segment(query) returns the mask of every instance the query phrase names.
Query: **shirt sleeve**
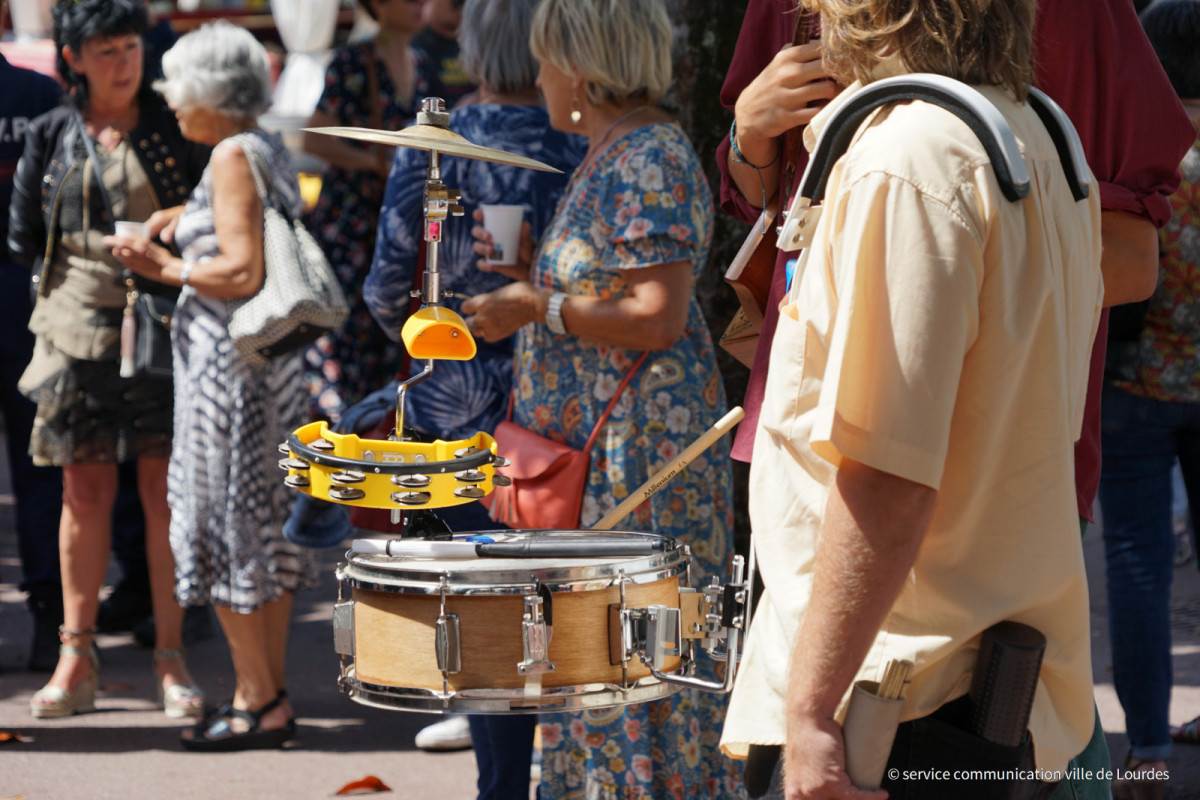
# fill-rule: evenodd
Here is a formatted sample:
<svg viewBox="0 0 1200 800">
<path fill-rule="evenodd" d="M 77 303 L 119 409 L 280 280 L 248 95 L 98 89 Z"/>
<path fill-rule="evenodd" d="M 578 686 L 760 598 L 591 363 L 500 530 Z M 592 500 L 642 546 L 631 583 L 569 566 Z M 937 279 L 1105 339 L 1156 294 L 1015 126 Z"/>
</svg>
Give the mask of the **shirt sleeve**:
<svg viewBox="0 0 1200 800">
<path fill-rule="evenodd" d="M 711 225 L 711 197 L 703 184 L 704 178 L 697 162 L 673 150 L 668 153 L 655 139 L 629 148 L 619 155 L 606 179 L 604 208 L 612 209 L 606 220 L 609 233 L 607 264 L 618 269 L 634 269 L 682 261 L 697 262 L 703 252 Z"/>
<path fill-rule="evenodd" d="M 363 299 L 373 317 L 388 336 L 398 342 L 402 328 L 409 315 L 410 291 L 413 287 L 423 228 L 423 193 L 425 174 L 424 151 L 398 147 L 380 211 L 373 262 L 363 285 Z"/>
<path fill-rule="evenodd" d="M 936 489 L 940 486 L 965 354 L 979 331 L 978 297 L 982 282 L 984 246 L 970 225 L 941 201 L 930 197 L 908 182 L 877 172 L 868 174 L 840 192 L 830 222 L 833 235 L 828 251 L 837 261 L 830 266 L 839 303 L 827 345 L 828 359 L 811 435 L 813 451 L 837 467 L 843 457 Z"/>
<path fill-rule="evenodd" d="M 1178 166 L 1196 135 L 1139 23 L 1133 5 L 1127 0 L 1040 0 L 1035 31 L 1035 83 L 1063 108 L 1078 130 L 1090 167 L 1098 180 L 1103 210 L 1118 210 L 1144 217 L 1161 227 L 1170 217 L 1169 197 L 1179 186 Z"/>
</svg>

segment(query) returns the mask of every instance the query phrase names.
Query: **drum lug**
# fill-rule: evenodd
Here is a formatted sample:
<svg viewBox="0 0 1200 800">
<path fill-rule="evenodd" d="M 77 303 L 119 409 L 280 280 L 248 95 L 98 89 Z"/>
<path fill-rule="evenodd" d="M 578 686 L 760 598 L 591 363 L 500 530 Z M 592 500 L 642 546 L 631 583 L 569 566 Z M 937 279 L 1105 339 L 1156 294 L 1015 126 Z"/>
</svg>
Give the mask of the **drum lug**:
<svg viewBox="0 0 1200 800">
<path fill-rule="evenodd" d="M 438 669 L 445 674 L 455 674 L 461 672 L 461 657 L 459 619 L 457 615 L 451 614 L 443 614 L 436 620 L 436 652 Z"/>
<path fill-rule="evenodd" d="M 660 605 L 650 605 L 645 609 L 646 621 L 646 649 L 650 665 L 657 669 L 662 669 L 665 665 L 668 656 L 681 656 L 680 614 L 678 609 Z"/>
<path fill-rule="evenodd" d="M 518 673 L 522 675 L 533 675 L 556 671 L 556 663 L 547 659 L 548 647 L 551 634 L 551 628 L 542 613 L 543 598 L 535 595 L 524 596 L 525 610 L 522 625 L 524 652 L 524 660 L 517 665 Z"/>
<path fill-rule="evenodd" d="M 337 654 L 351 657 L 355 656 L 354 639 L 354 600 L 336 603 L 333 608 L 334 647 Z"/>
</svg>

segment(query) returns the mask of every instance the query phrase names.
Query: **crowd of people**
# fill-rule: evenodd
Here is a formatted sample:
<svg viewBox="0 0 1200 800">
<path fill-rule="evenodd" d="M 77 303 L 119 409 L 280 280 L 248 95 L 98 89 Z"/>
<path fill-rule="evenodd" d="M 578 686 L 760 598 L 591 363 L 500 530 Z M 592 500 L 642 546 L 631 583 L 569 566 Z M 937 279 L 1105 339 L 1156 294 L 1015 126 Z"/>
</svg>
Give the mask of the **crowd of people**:
<svg viewBox="0 0 1200 800">
<path fill-rule="evenodd" d="M 733 458 L 751 461 L 749 515 L 764 586 L 731 698 L 691 687 L 652 702 L 560 714 L 456 717 L 422 731 L 433 747 L 473 744 L 481 799 L 527 797 L 536 726 L 541 728 L 541 797 L 883 798 L 963 796 L 964 786 L 896 777 L 927 769 L 1025 769 L 1018 780 L 972 783 L 971 797 L 1160 798 L 1172 741 L 1200 742 L 1200 722 L 1170 728 L 1171 470 L 1177 459 L 1195 495 L 1200 211 L 1200 0 L 1157 0 L 1138 15 L 1130 0 L 913 1 L 750 0 L 720 99 L 734 120 L 718 154 L 718 202 L 686 133 L 660 103 L 672 83 L 672 28 L 665 0 L 358 0 L 378 32 L 335 51 L 311 125 L 403 129 L 428 97 L 445 101 L 451 129 L 473 143 L 540 160 L 562 172 L 546 173 L 452 155 L 441 159 L 441 179 L 460 192 L 466 220 L 448 227 L 440 248 L 441 289 L 479 342 L 475 359 L 446 362 L 409 392 L 405 420 L 416 438 L 458 440 L 509 421 L 578 450 L 595 438 L 578 525 L 589 528 L 708 429 L 729 406 L 695 285 L 708 265 L 717 207 L 748 222 L 792 203 L 807 169 L 826 170 L 804 252 L 779 251 L 737 440 L 710 447 L 625 522 L 688 545 L 693 578 L 724 575 L 734 555 Z M 276 443 L 312 418 L 362 434 L 387 414 L 399 380 L 421 372 L 399 344 L 422 271 L 425 152 L 307 134 L 303 147 L 326 163 L 316 207 L 304 211 L 292 153 L 258 121 L 272 102 L 267 52 L 248 31 L 213 22 L 151 52 L 143 0 L 59 0 L 53 11 L 60 84 L 0 61 L 6 85 L 28 87 L 0 98 L 0 114 L 29 120 L 23 142 L 0 141 L 6 185 L 4 399 L 24 580 L 36 626 L 30 666 L 53 674 L 29 702 L 34 718 L 68 717 L 95 709 L 102 586 L 111 550 L 126 566 L 127 593 L 144 601 L 160 704 L 168 716 L 187 719 L 181 747 L 208 752 L 280 747 L 297 734 L 285 660 L 293 597 L 316 581 L 313 543 L 338 544 L 352 528 L 338 505 L 331 536 L 305 530 L 326 510 L 297 498 L 278 478 Z M 347 323 L 311 345 L 264 360 L 247 359 L 230 336 L 231 303 L 257 294 L 265 279 L 264 216 L 269 207 L 306 222 L 333 267 L 351 308 Z M 971 680 L 982 634 L 1002 622 L 1033 627 L 1047 642 L 1019 744 L 1002 747 L 972 732 Z M 1111 785 L 1091 777 L 1111 763 L 1092 695 L 1088 600 L 1081 546 L 1098 492 L 1103 516 L 1115 685 L 1127 718 L 1130 772 Z M 842 731 L 851 690 L 905 661 L 912 671 L 882 784 L 852 786 Z M 1029 183 L 1015 194 L 989 156 L 986 129 L 933 102 L 894 102 L 852 117 L 864 87 L 917 72 L 955 79 L 1020 143 Z M 185 661 L 186 620 L 213 607 L 237 676 L 232 698 L 211 703 Z M 143 364 L 133 337 L 144 298 L 171 302 L 170 376 Z M 498 264 L 482 206 L 521 205 L 524 219 L 514 263 Z M 478 502 L 438 511 L 452 532 L 499 527 Z M 826 163 L 808 163 L 819 138 L 851 118 L 858 127 Z M 1031 86 L 1062 107 L 1068 124 L 1033 109 Z M 717 680 L 723 667 L 701 653 L 693 677 Z M 1088 163 L 1071 165 L 1072 141 Z"/>
</svg>

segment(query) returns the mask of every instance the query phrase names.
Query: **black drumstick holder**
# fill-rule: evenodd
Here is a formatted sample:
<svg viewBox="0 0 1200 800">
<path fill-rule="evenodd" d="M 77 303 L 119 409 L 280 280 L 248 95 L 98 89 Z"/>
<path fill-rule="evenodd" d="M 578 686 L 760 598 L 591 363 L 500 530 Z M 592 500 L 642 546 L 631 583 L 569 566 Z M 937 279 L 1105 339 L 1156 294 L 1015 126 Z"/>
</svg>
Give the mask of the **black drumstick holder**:
<svg viewBox="0 0 1200 800">
<path fill-rule="evenodd" d="M 969 695 L 971 703 L 970 727 L 973 732 L 989 742 L 1012 747 L 1021 746 L 1026 734 L 1046 643 L 1045 636 L 1034 628 L 1018 622 L 1006 621 L 992 626 L 983 632 Z"/>
</svg>

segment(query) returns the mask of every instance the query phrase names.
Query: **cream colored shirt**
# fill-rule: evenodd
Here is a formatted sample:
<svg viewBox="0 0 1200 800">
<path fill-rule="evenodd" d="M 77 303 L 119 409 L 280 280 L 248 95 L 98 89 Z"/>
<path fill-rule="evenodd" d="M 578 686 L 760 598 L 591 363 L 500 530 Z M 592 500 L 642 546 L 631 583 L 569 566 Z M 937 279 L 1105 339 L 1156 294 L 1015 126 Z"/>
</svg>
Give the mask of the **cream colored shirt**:
<svg viewBox="0 0 1200 800">
<path fill-rule="evenodd" d="M 1101 310 L 1099 191 L 1075 203 L 1053 144 L 1034 112 L 997 88 L 980 88 L 1008 120 L 1023 150 L 1033 184 L 1028 198 L 1012 204 L 1003 197 L 983 146 L 960 119 L 930 104 L 914 102 L 882 108 L 865 124 L 831 174 L 822 217 L 782 306 L 751 470 L 750 504 L 754 545 L 767 590 L 751 626 L 721 743 L 729 754 L 744 757 L 748 744 L 784 744 L 786 676 L 794 639 L 810 593 L 824 508 L 840 459 L 848 458 L 938 490 L 937 507 L 911 572 L 856 677 L 878 680 L 888 660 L 909 658 L 916 664 L 902 719 L 918 719 L 968 691 L 980 633 L 996 622 L 1012 619 L 1038 628 L 1049 640 L 1030 722 L 1038 767 L 1059 770 L 1084 748 L 1093 730 L 1088 600 L 1073 482 L 1073 442 L 1080 436 L 1089 357 Z M 813 121 L 805 135 L 809 150 L 832 111 L 859 87 L 853 86 Z"/>
</svg>

